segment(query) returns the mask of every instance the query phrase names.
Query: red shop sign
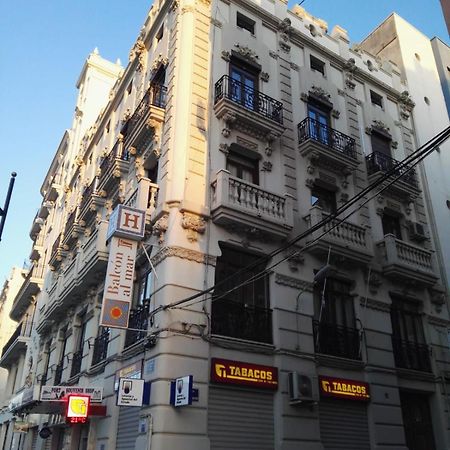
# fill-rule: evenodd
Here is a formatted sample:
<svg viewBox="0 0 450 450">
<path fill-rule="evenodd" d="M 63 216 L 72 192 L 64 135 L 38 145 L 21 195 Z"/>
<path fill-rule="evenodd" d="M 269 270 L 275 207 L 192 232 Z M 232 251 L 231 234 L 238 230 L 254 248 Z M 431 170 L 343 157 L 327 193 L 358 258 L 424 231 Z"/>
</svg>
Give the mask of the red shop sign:
<svg viewBox="0 0 450 450">
<path fill-rule="evenodd" d="M 347 399 L 363 401 L 367 401 L 370 399 L 369 384 L 365 382 L 332 377 L 319 376 L 319 385 L 321 396 Z"/>
<path fill-rule="evenodd" d="M 276 390 L 278 386 L 278 369 L 275 367 L 251 364 L 244 362 L 221 359 L 213 358 L 211 362 L 211 381 L 217 383 L 249 386 L 257 388 Z"/>
</svg>

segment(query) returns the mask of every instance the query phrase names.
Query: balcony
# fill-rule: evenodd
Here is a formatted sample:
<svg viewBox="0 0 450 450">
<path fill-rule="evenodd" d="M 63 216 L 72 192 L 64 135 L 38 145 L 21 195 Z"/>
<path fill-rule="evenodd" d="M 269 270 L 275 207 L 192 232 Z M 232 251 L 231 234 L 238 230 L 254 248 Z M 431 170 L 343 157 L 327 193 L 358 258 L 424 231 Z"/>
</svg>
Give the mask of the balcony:
<svg viewBox="0 0 450 450">
<path fill-rule="evenodd" d="M 62 361 L 56 366 L 55 370 L 54 383 L 55 385 L 59 385 L 61 384 L 63 371 L 64 370 L 63 361 Z"/>
<path fill-rule="evenodd" d="M 53 206 L 51 202 L 49 201 L 44 201 L 41 205 L 40 209 L 38 211 L 37 215 L 38 217 L 43 219 L 44 220 L 48 217 L 50 210 Z"/>
<path fill-rule="evenodd" d="M 95 177 L 90 184 L 83 190 L 82 195 L 81 201 L 79 209 L 79 220 L 84 222 L 88 226 L 92 221 L 100 212 L 106 201 L 105 197 L 105 193 L 97 189 L 99 179 Z"/>
<path fill-rule="evenodd" d="M 105 195 L 111 197 L 117 188 L 120 181 L 128 174 L 129 166 L 129 153 L 124 150 L 123 142 L 123 138 L 120 134 L 119 137 L 109 154 L 104 157 L 100 165 L 100 175 L 97 189 L 100 191 L 105 191 Z"/>
<path fill-rule="evenodd" d="M 22 352 L 25 352 L 29 341 L 30 340 L 32 325 L 31 321 L 25 321 L 20 323 L 13 334 L 4 346 L 2 352 L 0 360 L 0 367 L 5 368 L 9 368 L 13 362 L 17 360 Z"/>
<path fill-rule="evenodd" d="M 49 260 L 49 265 L 51 270 L 55 270 L 58 269 L 62 261 L 67 255 L 67 249 L 65 249 L 62 243 L 62 235 L 60 234 L 56 239 L 52 246 L 52 248 Z"/>
<path fill-rule="evenodd" d="M 31 252 L 29 258 L 32 261 L 38 261 L 41 257 L 44 251 L 44 236 L 41 235 L 34 241 Z"/>
<path fill-rule="evenodd" d="M 256 185 L 230 175 L 228 171 L 222 170 L 217 173 L 216 180 L 212 183 L 213 195 L 212 209 L 211 210 L 213 222 L 219 225 L 245 231 L 256 230 L 265 235 L 269 235 L 281 238 L 285 238 L 293 228 L 293 210 L 292 197 L 286 194 L 282 196 L 263 189 Z"/>
<path fill-rule="evenodd" d="M 55 174 L 49 184 L 48 189 L 45 193 L 44 198 L 45 200 L 55 202 L 61 190 L 60 178 L 62 177 L 58 174 Z"/>
<path fill-rule="evenodd" d="M 54 284 L 49 288 L 47 306 L 41 316 L 41 320 L 37 327 L 39 332 L 44 331 L 50 321 L 58 320 L 66 313 L 67 308 L 75 304 L 79 299 L 84 297 L 91 286 L 97 284 L 98 280 L 104 278 L 108 259 L 108 250 L 106 244 L 106 235 L 108 227 L 108 221 L 100 221 L 92 233 L 84 240 L 75 256 L 55 280 Z"/>
<path fill-rule="evenodd" d="M 384 275 L 393 279 L 402 279 L 411 283 L 416 283 L 428 286 L 435 284 L 438 278 L 433 266 L 433 252 L 428 250 L 395 238 L 395 235 L 387 234 L 384 239 L 376 244 L 379 256 L 381 260 L 382 268 Z"/>
<path fill-rule="evenodd" d="M 72 364 L 71 368 L 70 377 L 73 377 L 79 374 L 81 370 L 81 366 L 83 357 L 83 352 L 84 351 L 80 350 L 74 353 L 73 352 L 72 360 Z"/>
<path fill-rule="evenodd" d="M 407 369 L 428 372 L 432 372 L 430 357 L 430 348 L 426 345 L 414 342 L 402 340 L 393 336 L 392 341 L 395 364 L 397 368 Z"/>
<path fill-rule="evenodd" d="M 254 306 L 221 298 L 216 300 L 213 299 L 212 303 L 211 326 L 211 331 L 214 335 L 265 343 L 272 344 L 272 310 L 267 308 L 259 307 Z"/>
<path fill-rule="evenodd" d="M 361 360 L 360 349 L 360 334 L 358 330 L 354 328 L 342 326 L 332 323 L 313 321 L 313 329 L 315 348 L 315 353 L 322 354 L 343 358 L 357 360 Z"/>
<path fill-rule="evenodd" d="M 313 164 L 339 172 L 348 174 L 354 170 L 359 164 L 357 159 L 356 144 L 355 139 L 326 125 L 312 118 L 307 118 L 298 124 L 298 147 L 301 155 L 309 158 Z"/>
<path fill-rule="evenodd" d="M 139 209 L 146 210 L 146 225 L 151 225 L 155 217 L 155 213 L 158 201 L 159 186 L 146 178 L 141 178 L 138 183 L 138 187 L 136 189 L 129 197 L 125 203 L 128 206 L 133 207 Z"/>
<path fill-rule="evenodd" d="M 146 337 L 148 333 L 147 330 L 149 326 L 150 305 L 150 301 L 144 301 L 144 303 L 136 308 L 131 309 L 129 319 L 128 329 L 126 333 L 125 344 L 125 349 L 133 345 Z"/>
<path fill-rule="evenodd" d="M 138 155 L 142 154 L 149 145 L 153 139 L 156 127 L 160 126 L 164 121 L 166 101 L 167 91 L 167 87 L 160 85 L 151 85 L 126 125 L 125 132 L 125 147 L 128 151 L 132 147 Z"/>
<path fill-rule="evenodd" d="M 110 332 L 109 328 L 104 328 L 104 331 L 95 338 L 93 348 L 93 352 L 92 365 L 95 365 L 106 359 L 110 337 Z"/>
<path fill-rule="evenodd" d="M 43 285 L 44 271 L 45 268 L 43 263 L 34 262 L 27 275 L 22 285 L 15 298 L 10 311 L 10 318 L 16 321 L 20 321 L 23 315 L 36 296 L 40 291 Z"/>
<path fill-rule="evenodd" d="M 327 256 L 331 246 L 331 257 L 333 258 L 337 256 L 352 264 L 367 264 L 373 259 L 372 240 L 369 231 L 365 228 L 347 221 L 344 221 L 334 228 L 331 228 L 337 223 L 339 223 L 339 219 L 334 219 L 307 237 L 307 251 L 318 256 Z M 315 206 L 310 209 L 310 213 L 304 219 L 308 228 L 315 226 L 330 215 L 324 212 L 319 206 Z M 328 233 L 312 244 L 313 241 L 327 231 Z"/>
<path fill-rule="evenodd" d="M 406 172 L 409 166 L 402 166 L 404 167 L 397 169 L 390 179 L 395 178 L 393 177 L 402 174 L 402 176 L 386 190 L 406 198 L 410 196 L 415 197 L 420 193 L 415 169 L 412 169 Z M 366 163 L 370 184 L 382 176 L 387 172 L 393 169 L 400 164 L 400 162 L 381 152 L 374 152 L 366 157 Z"/>
<path fill-rule="evenodd" d="M 63 239 L 62 243 L 65 250 L 70 250 L 77 241 L 80 235 L 83 233 L 85 224 L 83 220 L 80 219 L 78 214 L 79 210 L 77 206 L 70 214 L 67 219 L 63 235 Z"/>
<path fill-rule="evenodd" d="M 283 119 L 283 104 L 280 102 L 224 74 L 215 84 L 214 99 L 214 110 L 217 118 L 223 118 L 227 122 L 229 126 L 248 133 L 256 138 L 264 140 L 272 140 L 281 136 L 284 132 Z"/>
<path fill-rule="evenodd" d="M 29 234 L 30 238 L 34 241 L 41 230 L 44 224 L 44 220 L 36 215 L 36 216 L 33 221 L 31 229 Z"/>
</svg>

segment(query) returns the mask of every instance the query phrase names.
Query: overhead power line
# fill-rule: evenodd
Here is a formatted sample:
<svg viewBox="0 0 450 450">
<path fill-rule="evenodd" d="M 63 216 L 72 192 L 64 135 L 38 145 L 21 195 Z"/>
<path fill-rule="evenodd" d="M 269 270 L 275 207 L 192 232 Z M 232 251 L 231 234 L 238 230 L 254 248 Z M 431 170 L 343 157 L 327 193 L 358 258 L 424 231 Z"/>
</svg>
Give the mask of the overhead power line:
<svg viewBox="0 0 450 450">
<path fill-rule="evenodd" d="M 291 247 L 301 240 L 315 232 L 331 222 L 336 221 L 334 224 L 308 244 L 301 252 L 321 239 L 371 200 L 387 189 L 410 171 L 421 161 L 430 154 L 440 145 L 450 137 L 450 127 L 448 127 L 438 134 L 410 155 L 389 170 L 383 175 L 349 200 L 332 214 L 307 230 L 290 240 L 285 244 L 262 258 L 232 274 L 228 277 L 208 288 L 190 296 L 171 303 L 167 305 L 162 305 L 150 313 L 151 317 L 164 310 L 177 307 L 192 301 L 211 292 L 237 276 L 248 271 Z M 266 275 L 268 271 L 299 253 L 298 251 L 294 251 L 293 253 L 281 259 L 259 273 L 254 275 L 240 284 L 234 287 L 225 293 L 220 294 L 219 299 L 237 289 Z M 360 200 L 364 200 L 358 207 L 342 218 L 338 220 L 338 216 L 346 211 Z M 368 198 L 363 198 L 374 189 L 382 185 L 382 188 Z"/>
</svg>

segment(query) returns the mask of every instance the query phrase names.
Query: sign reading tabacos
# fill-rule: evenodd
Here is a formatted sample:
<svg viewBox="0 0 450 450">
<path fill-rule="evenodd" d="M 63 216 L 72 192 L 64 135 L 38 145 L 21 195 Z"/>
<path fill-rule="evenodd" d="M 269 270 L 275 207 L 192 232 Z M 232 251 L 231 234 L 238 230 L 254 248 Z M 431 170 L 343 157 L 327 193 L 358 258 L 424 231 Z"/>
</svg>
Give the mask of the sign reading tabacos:
<svg viewBox="0 0 450 450">
<path fill-rule="evenodd" d="M 345 398 L 354 400 L 367 401 L 370 399 L 369 388 L 369 384 L 364 382 L 338 378 L 320 376 L 319 381 L 320 391 L 321 395 L 326 397 Z"/>
<path fill-rule="evenodd" d="M 216 383 L 240 385 L 250 386 L 258 388 L 276 390 L 278 386 L 278 369 L 275 367 L 251 364 L 243 362 L 213 358 L 211 362 L 211 380 Z"/>
<path fill-rule="evenodd" d="M 145 211 L 119 205 L 111 215 L 108 233 L 108 239 L 110 236 L 110 250 L 106 275 L 102 306 L 100 325 L 107 327 L 120 328 L 127 328 L 132 297 L 134 270 L 138 241 L 144 236 L 145 228 Z"/>
</svg>

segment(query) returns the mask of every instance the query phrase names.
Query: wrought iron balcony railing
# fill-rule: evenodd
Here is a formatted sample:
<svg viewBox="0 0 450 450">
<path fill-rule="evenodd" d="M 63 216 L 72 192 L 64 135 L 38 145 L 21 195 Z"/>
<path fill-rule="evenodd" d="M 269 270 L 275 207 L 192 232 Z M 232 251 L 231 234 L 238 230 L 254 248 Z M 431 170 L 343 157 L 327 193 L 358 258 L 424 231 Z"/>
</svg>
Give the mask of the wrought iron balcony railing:
<svg viewBox="0 0 450 450">
<path fill-rule="evenodd" d="M 360 350 L 360 334 L 358 330 L 354 328 L 341 326 L 333 323 L 313 321 L 313 327 L 315 347 L 316 354 L 317 353 L 325 354 L 338 357 L 359 360 L 361 359 Z"/>
<path fill-rule="evenodd" d="M 30 322 L 24 321 L 18 325 L 16 329 L 4 346 L 2 352 L 1 356 L 3 357 L 14 344 L 19 337 L 30 337 L 31 333 L 32 323 Z"/>
<path fill-rule="evenodd" d="M 428 346 L 424 344 L 420 344 L 416 342 L 406 341 L 393 336 L 392 341 L 395 363 L 397 368 L 401 368 L 414 370 L 427 372 L 431 372 L 430 350 Z"/>
<path fill-rule="evenodd" d="M 401 164 L 400 162 L 383 153 L 376 151 L 366 156 L 366 161 L 368 173 L 369 176 L 375 173 L 380 172 L 385 173 L 395 168 Z M 418 187 L 416 175 L 415 171 L 413 168 L 409 170 L 409 166 L 405 165 L 400 167 L 395 171 L 395 175 L 402 175 L 401 180 L 415 188 Z"/>
<path fill-rule="evenodd" d="M 129 156 L 128 152 L 124 151 L 123 139 L 119 137 L 115 144 L 113 148 L 107 156 L 105 156 L 100 165 L 101 174 L 100 178 L 104 177 L 108 170 L 113 164 L 116 158 L 123 161 L 129 161 Z"/>
<path fill-rule="evenodd" d="M 267 308 L 259 307 L 254 306 L 221 298 L 216 300 L 213 297 L 212 310 L 212 333 L 218 335 L 253 341 L 272 344 L 272 310 Z"/>
<path fill-rule="evenodd" d="M 76 352 L 75 352 L 72 357 L 72 363 L 70 376 L 72 377 L 80 373 L 81 369 L 81 365 L 83 357 L 83 352 L 84 351 L 80 350 Z"/>
<path fill-rule="evenodd" d="M 215 104 L 220 100 L 225 98 L 241 106 L 247 110 L 257 113 L 282 125 L 283 123 L 283 104 L 280 102 L 234 79 L 227 75 L 223 75 L 215 84 L 215 96 L 214 100 Z"/>
<path fill-rule="evenodd" d="M 93 354 L 92 364 L 94 365 L 106 359 L 107 355 L 108 347 L 110 336 L 110 331 L 108 327 L 102 331 L 102 333 L 97 336 L 94 341 Z"/>
<path fill-rule="evenodd" d="M 150 301 L 144 301 L 144 303 L 136 308 L 130 310 L 129 322 L 125 340 L 125 349 L 143 339 L 147 336 L 147 330 L 149 325 Z"/>
<path fill-rule="evenodd" d="M 149 110 L 151 106 L 156 106 L 156 107 L 164 109 L 166 105 L 167 89 L 165 86 L 158 84 L 152 84 L 147 91 L 128 122 L 126 128 L 126 135 L 130 135 L 133 131 L 136 126 L 142 118 L 146 117 Z"/>
<path fill-rule="evenodd" d="M 62 361 L 56 366 L 55 370 L 55 374 L 54 381 L 55 385 L 59 385 L 61 383 L 63 370 L 64 370 L 63 361 Z"/>
<path fill-rule="evenodd" d="M 356 159 L 356 144 L 355 139 L 324 124 L 314 119 L 308 117 L 298 124 L 298 136 L 299 144 L 309 139 L 313 140 L 322 144 L 334 151 L 341 153 L 354 159 Z"/>
</svg>

